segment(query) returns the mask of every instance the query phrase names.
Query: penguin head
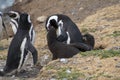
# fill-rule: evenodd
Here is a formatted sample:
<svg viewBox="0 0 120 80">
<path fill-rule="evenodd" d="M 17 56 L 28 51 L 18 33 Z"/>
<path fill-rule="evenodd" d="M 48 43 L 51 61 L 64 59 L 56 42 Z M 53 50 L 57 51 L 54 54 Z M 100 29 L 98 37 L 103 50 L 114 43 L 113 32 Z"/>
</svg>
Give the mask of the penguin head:
<svg viewBox="0 0 120 80">
<path fill-rule="evenodd" d="M 20 18 L 20 14 L 22 14 L 18 11 L 8 11 L 10 12 L 6 13 L 10 18 L 15 19 L 19 19 Z"/>
<path fill-rule="evenodd" d="M 31 25 L 30 15 L 26 13 L 22 13 L 20 16 L 19 23 L 19 27 L 23 29 L 30 29 Z"/>
<path fill-rule="evenodd" d="M 46 26 L 46 30 L 49 31 L 51 27 L 51 26 L 55 26 L 55 28 L 57 24 L 58 26 L 58 16 L 56 15 L 51 15 L 53 16 L 49 16 L 46 21 L 46 25 L 44 26 Z"/>
<path fill-rule="evenodd" d="M 64 20 L 67 20 L 69 18 L 67 16 L 60 14 L 56 14 L 49 16 L 46 21 L 46 25 L 45 26 L 47 31 L 49 31 L 50 27 L 52 26 L 56 27 L 57 24 L 58 27 L 56 28 L 57 30 L 59 26 L 61 29 L 63 28 L 63 24 Z M 51 21 L 54 21 L 54 24 L 51 24 Z"/>
<path fill-rule="evenodd" d="M 56 29 L 58 29 L 58 25 L 56 21 L 54 19 L 50 20 L 49 30 L 51 27 L 51 26 L 55 28 Z"/>
</svg>

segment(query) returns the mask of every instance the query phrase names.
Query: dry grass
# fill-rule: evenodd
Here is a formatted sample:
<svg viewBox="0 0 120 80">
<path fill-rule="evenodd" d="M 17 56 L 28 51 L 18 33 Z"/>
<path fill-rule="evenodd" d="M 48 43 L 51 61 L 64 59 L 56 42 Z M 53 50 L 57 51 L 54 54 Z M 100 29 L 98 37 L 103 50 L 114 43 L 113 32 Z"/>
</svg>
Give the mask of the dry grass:
<svg viewBox="0 0 120 80">
<path fill-rule="evenodd" d="M 98 10 L 94 15 L 88 16 L 80 25 L 79 23 L 77 24 L 80 28 L 82 30 L 86 32 L 89 32 L 95 36 L 95 48 L 100 47 L 98 46 L 102 46 L 106 48 L 107 49 L 117 46 L 120 46 L 120 33 L 118 34 L 117 35 L 118 36 L 113 36 L 117 34 L 115 34 L 115 31 L 120 31 L 120 7 L 119 9 L 120 5 L 119 3 L 118 5 L 114 5 L 106 8 L 101 9 L 103 10 Z M 107 36 L 110 35 L 112 36 Z"/>
</svg>

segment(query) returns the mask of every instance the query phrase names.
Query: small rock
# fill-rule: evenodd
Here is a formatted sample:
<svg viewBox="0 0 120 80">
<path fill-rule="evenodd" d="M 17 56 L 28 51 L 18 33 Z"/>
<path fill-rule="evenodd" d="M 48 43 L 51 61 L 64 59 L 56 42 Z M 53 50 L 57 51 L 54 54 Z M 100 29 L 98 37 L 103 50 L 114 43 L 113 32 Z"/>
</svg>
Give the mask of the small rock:
<svg viewBox="0 0 120 80">
<path fill-rule="evenodd" d="M 117 63 L 115 67 L 118 68 L 120 68 L 120 62 L 118 63 Z"/>
<path fill-rule="evenodd" d="M 63 78 L 62 80 L 69 80 L 67 78 Z"/>
<path fill-rule="evenodd" d="M 87 67 L 83 67 L 83 70 L 87 70 L 89 68 Z"/>
<path fill-rule="evenodd" d="M 118 61 L 118 58 L 115 57 L 114 60 L 117 61 Z"/>
<path fill-rule="evenodd" d="M 70 74 L 72 72 L 68 69 L 67 68 L 66 73 Z"/>
<path fill-rule="evenodd" d="M 65 63 L 69 62 L 68 61 L 67 59 L 63 58 L 62 59 L 61 57 L 60 62 Z"/>
<path fill-rule="evenodd" d="M 57 80 L 55 78 L 51 78 L 50 80 Z"/>
<path fill-rule="evenodd" d="M 101 68 L 103 66 L 101 65 L 97 65 L 97 67 Z"/>
<path fill-rule="evenodd" d="M 15 78 L 15 74 L 14 76 L 13 74 L 11 78 Z"/>
<path fill-rule="evenodd" d="M 46 22 L 45 21 L 47 17 L 45 16 L 41 16 L 37 18 L 37 21 L 40 23 Z"/>
</svg>

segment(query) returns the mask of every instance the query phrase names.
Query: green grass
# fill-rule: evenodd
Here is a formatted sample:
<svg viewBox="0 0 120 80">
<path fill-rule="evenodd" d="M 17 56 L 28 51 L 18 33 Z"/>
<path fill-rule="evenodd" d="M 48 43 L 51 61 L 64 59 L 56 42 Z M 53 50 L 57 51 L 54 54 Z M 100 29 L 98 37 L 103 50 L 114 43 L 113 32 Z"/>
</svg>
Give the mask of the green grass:
<svg viewBox="0 0 120 80">
<path fill-rule="evenodd" d="M 106 36 L 111 36 L 116 37 L 120 36 L 120 31 L 115 31 L 111 34 L 110 34 Z"/>
<path fill-rule="evenodd" d="M 120 50 L 94 50 L 90 51 L 84 52 L 79 53 L 83 56 L 100 56 L 101 58 L 105 58 L 117 56 L 120 56 Z"/>
<path fill-rule="evenodd" d="M 65 78 L 65 79 L 70 80 L 77 80 L 79 76 L 80 77 L 82 78 L 86 76 L 84 74 L 77 71 L 78 70 L 71 71 L 71 73 L 67 73 L 66 70 L 70 68 L 60 68 L 62 69 L 58 70 L 57 75 L 58 76 L 58 80 L 61 80 Z"/>
<path fill-rule="evenodd" d="M 96 29 L 94 27 L 93 29 L 89 28 L 91 29 L 83 28 L 82 27 L 81 32 L 86 33 L 92 32 L 96 32 Z"/>
</svg>

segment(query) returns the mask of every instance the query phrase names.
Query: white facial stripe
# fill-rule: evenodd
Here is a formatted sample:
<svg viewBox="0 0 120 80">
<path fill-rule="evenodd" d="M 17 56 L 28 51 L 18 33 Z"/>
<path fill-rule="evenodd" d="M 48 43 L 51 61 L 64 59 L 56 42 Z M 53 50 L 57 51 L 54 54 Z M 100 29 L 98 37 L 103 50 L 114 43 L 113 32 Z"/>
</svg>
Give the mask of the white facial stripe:
<svg viewBox="0 0 120 80">
<path fill-rule="evenodd" d="M 18 22 L 16 20 L 12 19 L 11 18 L 11 22 L 14 23 L 15 23 L 16 27 L 17 29 L 18 27 Z"/>
<path fill-rule="evenodd" d="M 50 20 L 54 19 L 57 23 L 58 19 L 58 16 L 54 15 L 55 16 L 51 16 L 48 20 L 47 25 L 47 29 L 50 29 L 48 28 L 50 24 Z"/>
<path fill-rule="evenodd" d="M 15 35 L 17 31 L 17 29 L 14 23 L 10 22 L 10 23 L 12 27 L 12 29 L 14 33 Z"/>
<path fill-rule="evenodd" d="M 28 22 L 31 23 L 30 16 L 29 14 L 28 17 Z"/>
<path fill-rule="evenodd" d="M 68 32 L 66 32 L 68 36 L 67 43 L 68 44 L 70 44 L 70 36 Z"/>
<path fill-rule="evenodd" d="M 61 35 L 62 34 L 61 29 L 61 27 L 58 27 L 57 32 L 57 37 Z"/>
<path fill-rule="evenodd" d="M 63 21 L 61 19 L 58 23 L 58 26 L 62 28 L 63 28 Z"/>
<path fill-rule="evenodd" d="M 16 17 L 13 19 L 17 19 L 20 18 L 20 14 L 19 13 L 14 11 L 10 11 L 9 13 L 16 14 Z"/>
<path fill-rule="evenodd" d="M 12 27 L 12 29 L 14 33 L 15 34 L 16 34 L 18 26 L 18 24 L 16 20 L 13 19 L 12 18 L 10 23 Z"/>
<path fill-rule="evenodd" d="M 20 48 L 21 52 L 21 56 L 18 68 L 18 70 L 21 68 L 24 57 L 24 53 L 25 45 L 27 40 L 26 36 L 23 40 Z"/>
</svg>

